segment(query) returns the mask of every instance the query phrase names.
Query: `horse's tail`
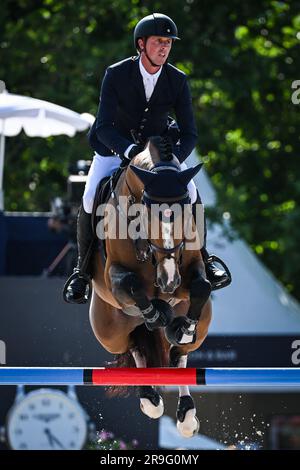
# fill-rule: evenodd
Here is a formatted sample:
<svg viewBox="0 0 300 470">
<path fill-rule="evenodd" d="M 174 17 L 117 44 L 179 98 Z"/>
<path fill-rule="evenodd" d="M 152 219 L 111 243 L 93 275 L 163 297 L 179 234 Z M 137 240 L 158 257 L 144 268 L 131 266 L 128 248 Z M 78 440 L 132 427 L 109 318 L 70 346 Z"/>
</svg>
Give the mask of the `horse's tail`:
<svg viewBox="0 0 300 470">
<path fill-rule="evenodd" d="M 140 354 L 143 355 L 146 361 L 147 367 L 165 367 L 169 365 L 169 361 L 167 343 L 164 338 L 162 329 L 158 329 L 152 332 L 149 331 L 144 324 L 135 328 L 134 330 L 130 335 L 131 349 L 137 349 Z M 130 351 L 117 356 L 115 360 L 111 365 L 122 368 L 129 367 L 133 368 L 136 367 L 134 359 Z M 130 391 L 135 387 L 117 386 L 112 386 L 107 388 L 107 393 L 110 397 L 117 396 L 128 396 Z"/>
</svg>

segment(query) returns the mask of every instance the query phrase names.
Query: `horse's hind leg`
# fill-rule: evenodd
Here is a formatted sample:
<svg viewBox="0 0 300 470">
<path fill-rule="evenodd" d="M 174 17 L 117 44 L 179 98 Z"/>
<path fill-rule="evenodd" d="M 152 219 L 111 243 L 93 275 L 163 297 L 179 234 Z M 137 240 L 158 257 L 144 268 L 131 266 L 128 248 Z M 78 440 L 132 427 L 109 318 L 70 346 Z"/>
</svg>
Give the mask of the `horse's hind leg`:
<svg viewBox="0 0 300 470">
<path fill-rule="evenodd" d="M 164 411 L 164 406 L 162 398 L 153 386 L 140 386 L 139 389 L 140 406 L 143 413 L 149 417 L 155 419 L 161 417 Z M 131 353 L 134 359 L 137 368 L 147 367 L 146 361 L 143 355 L 141 355 L 137 349 L 131 349 Z"/>
</svg>

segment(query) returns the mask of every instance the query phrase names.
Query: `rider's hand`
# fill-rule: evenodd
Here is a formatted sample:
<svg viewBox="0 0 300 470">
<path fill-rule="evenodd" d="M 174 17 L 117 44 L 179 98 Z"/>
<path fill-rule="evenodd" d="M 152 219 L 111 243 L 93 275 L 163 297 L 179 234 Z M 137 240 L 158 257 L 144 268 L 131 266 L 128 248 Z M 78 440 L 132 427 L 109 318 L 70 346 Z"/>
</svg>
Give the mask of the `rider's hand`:
<svg viewBox="0 0 300 470">
<path fill-rule="evenodd" d="M 133 158 L 144 150 L 144 146 L 141 144 L 137 144 L 133 146 L 129 152 L 128 157 L 125 158 L 128 158 L 130 160 L 134 159 Z"/>
</svg>

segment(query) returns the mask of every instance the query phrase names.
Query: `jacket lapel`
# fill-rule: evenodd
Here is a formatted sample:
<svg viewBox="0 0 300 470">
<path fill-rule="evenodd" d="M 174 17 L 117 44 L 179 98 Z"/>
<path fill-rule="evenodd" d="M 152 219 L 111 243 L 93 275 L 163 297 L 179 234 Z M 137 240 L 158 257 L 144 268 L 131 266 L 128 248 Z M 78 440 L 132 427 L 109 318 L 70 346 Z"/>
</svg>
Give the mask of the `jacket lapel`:
<svg viewBox="0 0 300 470">
<path fill-rule="evenodd" d="M 133 86 L 136 91 L 138 95 L 143 101 L 144 105 L 145 104 L 151 105 L 156 102 L 159 96 L 163 96 L 168 102 L 169 93 L 168 78 L 166 68 L 166 66 L 164 65 L 153 92 L 148 103 L 145 94 L 144 84 L 143 83 L 143 79 L 139 69 L 139 59 L 137 56 L 133 61 L 132 80 Z"/>
<path fill-rule="evenodd" d="M 139 59 L 138 57 L 133 60 L 132 80 L 133 85 L 139 97 L 143 99 L 143 103 L 144 101 L 146 104 L 146 99 L 143 81 L 143 79 L 139 69 Z"/>
<path fill-rule="evenodd" d="M 154 88 L 154 90 L 149 101 L 149 105 L 151 105 L 157 101 L 158 97 L 164 97 L 164 99 L 168 100 L 169 93 L 168 80 L 168 79 L 165 66 L 163 66 L 161 73 Z"/>
</svg>

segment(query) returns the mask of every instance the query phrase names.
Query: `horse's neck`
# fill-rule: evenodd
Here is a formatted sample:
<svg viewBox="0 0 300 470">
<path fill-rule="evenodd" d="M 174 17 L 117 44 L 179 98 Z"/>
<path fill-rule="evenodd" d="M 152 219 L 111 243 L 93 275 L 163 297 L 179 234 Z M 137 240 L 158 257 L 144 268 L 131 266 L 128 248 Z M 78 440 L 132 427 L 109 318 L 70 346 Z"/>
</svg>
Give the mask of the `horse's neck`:
<svg viewBox="0 0 300 470">
<path fill-rule="evenodd" d="M 137 202 L 141 200 L 142 193 L 144 188 L 143 184 L 130 168 L 129 164 L 126 170 L 125 170 L 120 189 L 119 195 L 127 195 L 133 194 Z M 159 161 L 159 156 L 157 152 L 153 155 L 149 150 L 149 145 L 147 145 L 144 151 L 136 156 L 132 159 L 131 163 L 136 166 L 147 170 L 151 170 L 155 165 L 156 161 Z"/>
<path fill-rule="evenodd" d="M 130 195 L 134 196 L 136 203 L 141 201 L 142 194 L 144 187 L 139 179 L 133 172 L 128 165 L 127 169 L 124 172 L 120 179 L 119 184 L 117 188 L 117 197 L 122 196 L 130 196 Z"/>
<path fill-rule="evenodd" d="M 149 141 L 143 152 L 142 152 L 133 158 L 132 163 L 136 166 L 143 169 L 150 170 L 154 167 L 155 163 L 159 162 L 160 160 L 158 149 L 150 142 Z"/>
<path fill-rule="evenodd" d="M 131 170 L 129 164 L 126 170 L 123 175 L 123 177 L 120 182 L 120 188 L 119 195 L 127 195 L 133 194 L 136 200 L 140 201 L 144 187 L 140 180 Z M 140 168 L 147 170 L 152 170 L 156 163 L 161 162 L 159 151 L 153 142 L 150 140 L 147 144 L 143 152 L 134 157 L 131 163 Z M 171 160 L 173 163 L 177 163 L 179 168 L 179 162 L 173 154 L 173 159 Z"/>
</svg>

